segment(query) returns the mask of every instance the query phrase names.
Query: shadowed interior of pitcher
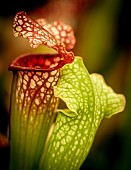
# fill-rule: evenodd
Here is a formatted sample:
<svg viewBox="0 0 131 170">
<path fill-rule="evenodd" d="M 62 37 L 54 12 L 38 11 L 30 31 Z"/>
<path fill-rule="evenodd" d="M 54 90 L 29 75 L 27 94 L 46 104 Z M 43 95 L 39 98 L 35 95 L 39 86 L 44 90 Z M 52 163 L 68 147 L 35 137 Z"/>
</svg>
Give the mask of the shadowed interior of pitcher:
<svg viewBox="0 0 131 170">
<path fill-rule="evenodd" d="M 55 70 L 60 68 L 65 64 L 62 57 L 60 56 L 62 55 L 56 54 L 25 54 L 23 55 L 22 55 L 18 57 L 10 64 L 8 69 L 13 71 L 14 70 L 22 70 L 43 71 L 48 71 Z"/>
</svg>

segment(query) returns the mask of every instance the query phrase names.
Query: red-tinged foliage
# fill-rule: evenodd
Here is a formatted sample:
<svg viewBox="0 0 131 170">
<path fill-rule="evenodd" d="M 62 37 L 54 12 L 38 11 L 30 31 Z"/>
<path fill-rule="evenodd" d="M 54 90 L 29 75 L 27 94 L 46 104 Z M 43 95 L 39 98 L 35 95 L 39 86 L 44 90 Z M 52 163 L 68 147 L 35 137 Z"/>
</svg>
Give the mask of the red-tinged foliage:
<svg viewBox="0 0 131 170">
<path fill-rule="evenodd" d="M 45 45 L 56 50 L 61 57 L 61 60 L 62 58 L 64 64 L 68 63 L 72 63 L 74 60 L 74 55 L 72 51 L 66 51 L 73 48 L 76 42 L 76 40 L 72 29 L 70 26 L 66 25 L 59 21 L 55 21 L 55 22 L 51 24 L 47 24 L 45 20 L 41 19 L 39 19 L 36 21 L 28 16 L 24 11 L 20 11 L 22 12 L 18 12 L 14 18 L 13 31 L 15 37 L 21 36 L 28 39 L 29 41 L 29 43 L 32 48 L 36 48 L 41 44 Z"/>
</svg>

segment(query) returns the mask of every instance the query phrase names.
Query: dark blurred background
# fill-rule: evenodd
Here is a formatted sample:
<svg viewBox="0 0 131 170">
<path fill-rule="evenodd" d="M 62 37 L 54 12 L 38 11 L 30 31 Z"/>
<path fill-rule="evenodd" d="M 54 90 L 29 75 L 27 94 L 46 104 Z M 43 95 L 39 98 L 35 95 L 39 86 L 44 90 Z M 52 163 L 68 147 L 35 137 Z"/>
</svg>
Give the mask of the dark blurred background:
<svg viewBox="0 0 131 170">
<path fill-rule="evenodd" d="M 73 50 L 75 55 L 83 57 L 84 62 L 87 68 L 90 73 L 96 72 L 103 75 L 108 85 L 109 85 L 113 88 L 115 92 L 124 94 L 127 102 L 125 110 L 109 119 L 104 119 L 101 124 L 96 135 L 92 148 L 87 158 L 81 168 L 81 170 L 97 170 L 101 169 L 112 170 L 131 170 L 131 104 L 129 103 L 131 100 L 131 23 L 131 11 L 130 0 L 56 0 L 19 0 L 13 1 L 1 1 L 0 10 L 0 133 L 6 135 L 7 131 L 9 115 L 9 108 L 10 96 L 12 77 L 12 73 L 8 71 L 8 66 L 14 58 L 24 53 L 34 51 L 29 46 L 27 40 L 20 38 L 15 38 L 12 31 L 13 19 L 16 13 L 22 10 L 26 12 L 35 19 L 36 18 L 45 18 L 50 22 L 56 20 L 61 20 L 66 23 L 71 25 L 74 29 L 75 34 L 77 41 L 75 48 Z M 0 170 L 6 170 L 8 166 L 9 156 L 9 147 L 0 147 Z M 41 52 L 46 49 L 41 48 L 35 49 Z"/>
</svg>

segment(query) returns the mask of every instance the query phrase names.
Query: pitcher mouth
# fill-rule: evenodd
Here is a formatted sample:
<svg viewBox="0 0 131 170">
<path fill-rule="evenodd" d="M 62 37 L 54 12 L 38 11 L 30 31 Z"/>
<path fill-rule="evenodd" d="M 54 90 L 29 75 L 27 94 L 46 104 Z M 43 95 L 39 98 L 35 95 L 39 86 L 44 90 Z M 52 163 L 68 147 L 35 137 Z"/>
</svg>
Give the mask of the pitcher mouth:
<svg viewBox="0 0 131 170">
<path fill-rule="evenodd" d="M 65 64 L 64 59 L 65 58 L 62 58 L 60 54 L 35 54 L 27 53 L 29 54 L 25 54 L 21 55 L 15 59 L 11 62 L 8 68 L 9 71 L 17 70 L 22 71 L 22 70 L 29 71 L 50 71 L 55 70 L 60 68 Z"/>
</svg>

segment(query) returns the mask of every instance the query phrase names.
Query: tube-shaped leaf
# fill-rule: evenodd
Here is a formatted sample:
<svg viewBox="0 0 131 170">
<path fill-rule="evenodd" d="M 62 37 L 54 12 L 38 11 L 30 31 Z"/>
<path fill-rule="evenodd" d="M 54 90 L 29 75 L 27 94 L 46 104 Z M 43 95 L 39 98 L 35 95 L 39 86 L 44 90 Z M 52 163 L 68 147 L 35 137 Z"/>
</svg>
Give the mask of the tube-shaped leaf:
<svg viewBox="0 0 131 170">
<path fill-rule="evenodd" d="M 57 114 L 55 110 L 58 104 L 58 98 L 54 96 L 53 86 L 56 85 L 58 80 L 60 76 L 60 68 L 66 64 L 74 62 L 74 54 L 71 50 L 74 46 L 76 41 L 73 30 L 70 26 L 58 21 L 48 24 L 45 19 L 42 18 L 35 20 L 29 16 L 24 11 L 20 11 L 15 15 L 14 19 L 13 28 L 13 32 L 15 37 L 21 36 L 28 39 L 29 44 L 32 48 L 36 48 L 42 44 L 47 46 L 56 50 L 57 54 L 30 54 L 21 56 L 16 59 L 10 64 L 9 69 L 13 71 L 12 91 L 10 109 L 11 118 L 10 131 L 11 156 L 10 163 L 10 169 L 14 170 L 17 169 L 26 169 L 30 170 L 38 168 L 38 163 L 41 156 L 41 160 L 42 160 L 46 152 L 49 140 L 53 131 L 55 119 Z"/>
<path fill-rule="evenodd" d="M 81 58 L 76 57 L 74 63 L 66 65 L 62 68 L 62 74 L 61 78 L 58 83 L 54 88 L 55 96 L 60 97 L 66 104 L 68 108 L 67 114 L 65 114 L 66 110 L 59 112 L 58 116 L 56 120 L 56 125 L 52 136 L 48 146 L 49 146 L 42 164 L 41 169 L 52 170 L 50 169 L 57 170 L 55 169 L 64 170 L 75 170 L 79 169 L 88 154 L 101 121 L 105 117 L 109 117 L 119 112 L 123 111 L 125 104 L 125 99 L 124 95 L 120 94 L 116 94 L 110 87 L 106 85 L 102 76 L 97 74 L 89 74 L 85 67 Z M 74 115 L 74 112 L 77 116 L 69 116 Z"/>
<path fill-rule="evenodd" d="M 10 170 L 37 169 L 38 167 L 38 163 L 41 156 L 43 150 L 46 150 L 47 144 L 46 140 L 52 126 L 53 125 L 57 115 L 56 112 L 54 112 L 57 107 L 58 103 L 58 98 L 54 96 L 53 86 L 56 85 L 58 80 L 60 76 L 60 69 L 58 69 L 58 60 L 55 59 L 59 57 L 56 55 L 28 54 L 29 55 L 24 55 L 19 57 L 12 62 L 9 67 L 9 70 L 13 71 L 13 76 L 11 96 L 11 104 L 10 113 L 11 117 L 10 126 L 10 146 L 11 150 L 10 159 Z"/>
</svg>

